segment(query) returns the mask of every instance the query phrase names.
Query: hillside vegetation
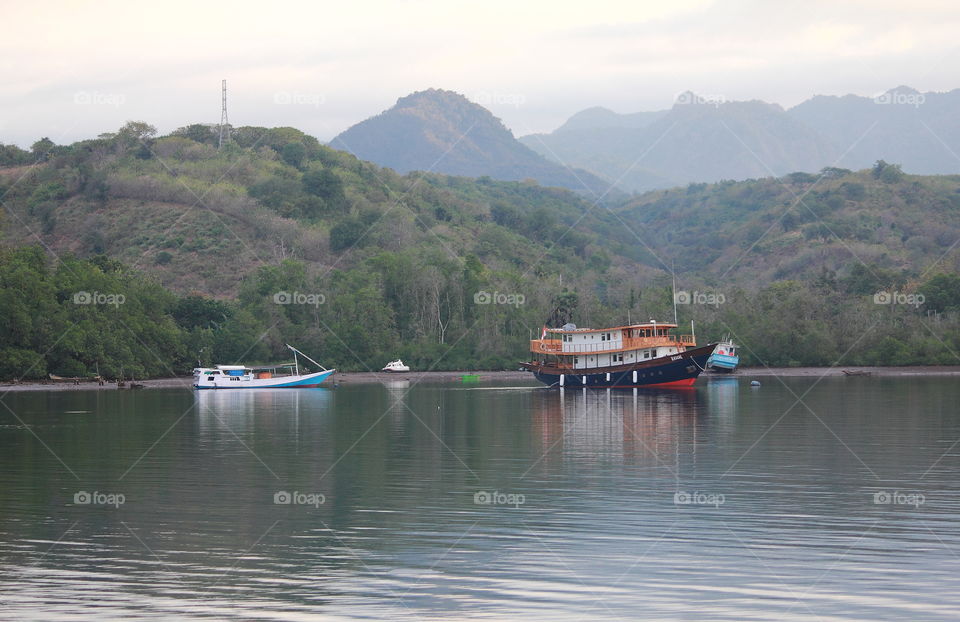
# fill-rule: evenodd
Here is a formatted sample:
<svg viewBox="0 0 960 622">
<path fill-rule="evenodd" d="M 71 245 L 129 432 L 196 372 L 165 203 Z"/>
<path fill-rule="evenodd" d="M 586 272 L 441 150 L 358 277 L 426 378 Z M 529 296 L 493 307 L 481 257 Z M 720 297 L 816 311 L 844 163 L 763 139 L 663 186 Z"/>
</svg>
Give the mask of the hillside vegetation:
<svg viewBox="0 0 960 622">
<path fill-rule="evenodd" d="M 743 344 L 747 363 L 776 365 L 953 363 L 960 348 L 960 287 L 952 245 L 959 235 L 957 177 L 910 177 L 891 164 L 860 172 L 837 170 L 737 183 L 692 186 L 640 196 L 612 210 L 567 191 L 525 183 L 414 173 L 402 176 L 327 147 L 293 128 L 234 128 L 230 142 L 218 151 L 214 129 L 196 124 L 159 138 L 147 124 L 134 122 L 113 134 L 63 147 L 41 140 L 29 151 L 0 146 L 0 194 L 4 202 L 6 248 L 0 256 L 0 306 L 8 319 L 0 346 L 4 378 L 92 374 L 150 376 L 187 372 L 195 363 L 282 361 L 288 342 L 340 369 L 376 369 L 399 355 L 417 369 L 514 368 L 543 324 L 611 325 L 637 319 L 672 318 L 670 267 L 675 265 L 678 289 L 694 295 L 678 307 L 681 324 L 695 319 L 700 342 L 731 334 Z M 877 291 L 893 294 L 895 304 L 875 304 Z"/>
</svg>

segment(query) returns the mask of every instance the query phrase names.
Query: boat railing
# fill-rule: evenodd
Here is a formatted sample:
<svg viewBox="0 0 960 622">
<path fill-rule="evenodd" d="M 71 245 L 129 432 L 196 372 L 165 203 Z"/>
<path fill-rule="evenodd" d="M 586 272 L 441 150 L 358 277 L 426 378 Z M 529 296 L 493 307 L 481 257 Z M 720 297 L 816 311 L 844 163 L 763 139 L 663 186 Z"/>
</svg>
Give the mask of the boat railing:
<svg viewBox="0 0 960 622">
<path fill-rule="evenodd" d="M 660 347 L 670 347 L 679 345 L 688 346 L 696 345 L 693 335 L 667 335 L 658 337 L 643 337 L 583 344 L 566 342 L 555 339 L 530 340 L 530 351 L 536 353 L 561 354 L 599 353 L 615 352 Z"/>
</svg>

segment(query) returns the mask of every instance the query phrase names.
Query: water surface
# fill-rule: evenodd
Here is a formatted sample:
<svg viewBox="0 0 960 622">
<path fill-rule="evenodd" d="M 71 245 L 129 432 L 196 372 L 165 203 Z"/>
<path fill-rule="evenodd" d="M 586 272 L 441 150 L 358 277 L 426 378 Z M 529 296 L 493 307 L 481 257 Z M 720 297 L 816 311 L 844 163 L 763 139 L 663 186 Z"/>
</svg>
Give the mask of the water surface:
<svg viewBox="0 0 960 622">
<path fill-rule="evenodd" d="M 454 619 L 956 620 L 960 615 L 960 384 L 946 378 L 767 378 L 754 390 L 745 378 L 700 380 L 692 391 L 556 391 L 531 386 L 386 383 L 311 390 L 191 391 L 176 390 L 9 393 L 0 410 L 0 618 L 29 620 L 112 619 Z"/>
</svg>

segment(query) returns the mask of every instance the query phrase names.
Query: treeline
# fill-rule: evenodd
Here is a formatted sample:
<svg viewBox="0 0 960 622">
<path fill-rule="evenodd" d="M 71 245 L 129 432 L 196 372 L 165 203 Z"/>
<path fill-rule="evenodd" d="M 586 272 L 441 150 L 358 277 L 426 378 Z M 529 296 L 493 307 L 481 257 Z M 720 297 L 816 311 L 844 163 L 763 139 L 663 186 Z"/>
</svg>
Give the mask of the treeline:
<svg viewBox="0 0 960 622">
<path fill-rule="evenodd" d="M 103 256 L 54 261 L 38 246 L 0 252 L 0 310 L 6 320 L 0 328 L 0 375 L 4 380 L 42 378 L 47 375 L 143 378 L 188 373 L 195 364 L 277 362 L 289 358 L 284 343 L 293 343 L 330 367 L 346 370 L 374 370 L 399 355 L 416 369 L 512 369 L 527 356 L 527 339 L 536 338 L 542 325 L 557 326 L 569 321 L 596 326 L 624 323 L 628 310 L 633 320 L 672 318 L 671 289 L 663 285 L 629 293 L 626 302 L 604 302 L 590 292 L 563 290 L 556 283 L 532 278 L 501 279 L 471 255 L 462 261 L 412 252 L 379 253 L 351 269 L 312 273 L 307 264 L 290 260 L 261 268 L 244 282 L 237 300 L 223 301 L 194 294 L 177 296 L 144 275 Z M 693 318 L 700 344 L 729 335 L 740 344 L 745 364 L 778 366 L 958 364 L 960 348 L 960 275 L 936 275 L 911 295 L 899 292 L 853 293 L 827 278 L 815 283 L 777 282 L 752 293 L 737 289 L 710 298 L 697 291 L 679 306 L 682 333 Z"/>
</svg>

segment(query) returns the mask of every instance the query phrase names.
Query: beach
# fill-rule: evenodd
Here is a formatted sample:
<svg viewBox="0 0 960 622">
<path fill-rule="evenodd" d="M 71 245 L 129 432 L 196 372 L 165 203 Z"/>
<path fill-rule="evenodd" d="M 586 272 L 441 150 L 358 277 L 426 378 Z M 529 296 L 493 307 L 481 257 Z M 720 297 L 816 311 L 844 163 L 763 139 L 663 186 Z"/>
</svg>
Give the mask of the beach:
<svg viewBox="0 0 960 622">
<path fill-rule="evenodd" d="M 698 384 L 706 379 L 720 378 L 795 377 L 847 377 L 844 371 L 853 372 L 852 377 L 864 376 L 887 377 L 944 376 L 960 376 L 960 365 L 952 366 L 877 367 L 746 367 L 732 374 L 704 374 L 698 380 Z M 362 372 L 338 372 L 325 383 L 324 387 L 331 388 L 341 384 L 364 384 L 403 381 L 414 383 L 439 383 L 464 382 L 464 375 L 470 383 L 535 381 L 530 373 L 523 371 L 412 371 L 405 373 Z M 96 382 L 58 383 L 48 382 L 0 383 L 0 393 L 23 391 L 48 391 L 131 390 L 125 387 L 118 389 L 116 383 L 110 383 L 100 386 Z M 143 385 L 142 389 L 192 388 L 192 376 L 184 376 L 142 380 L 135 381 Z"/>
</svg>

